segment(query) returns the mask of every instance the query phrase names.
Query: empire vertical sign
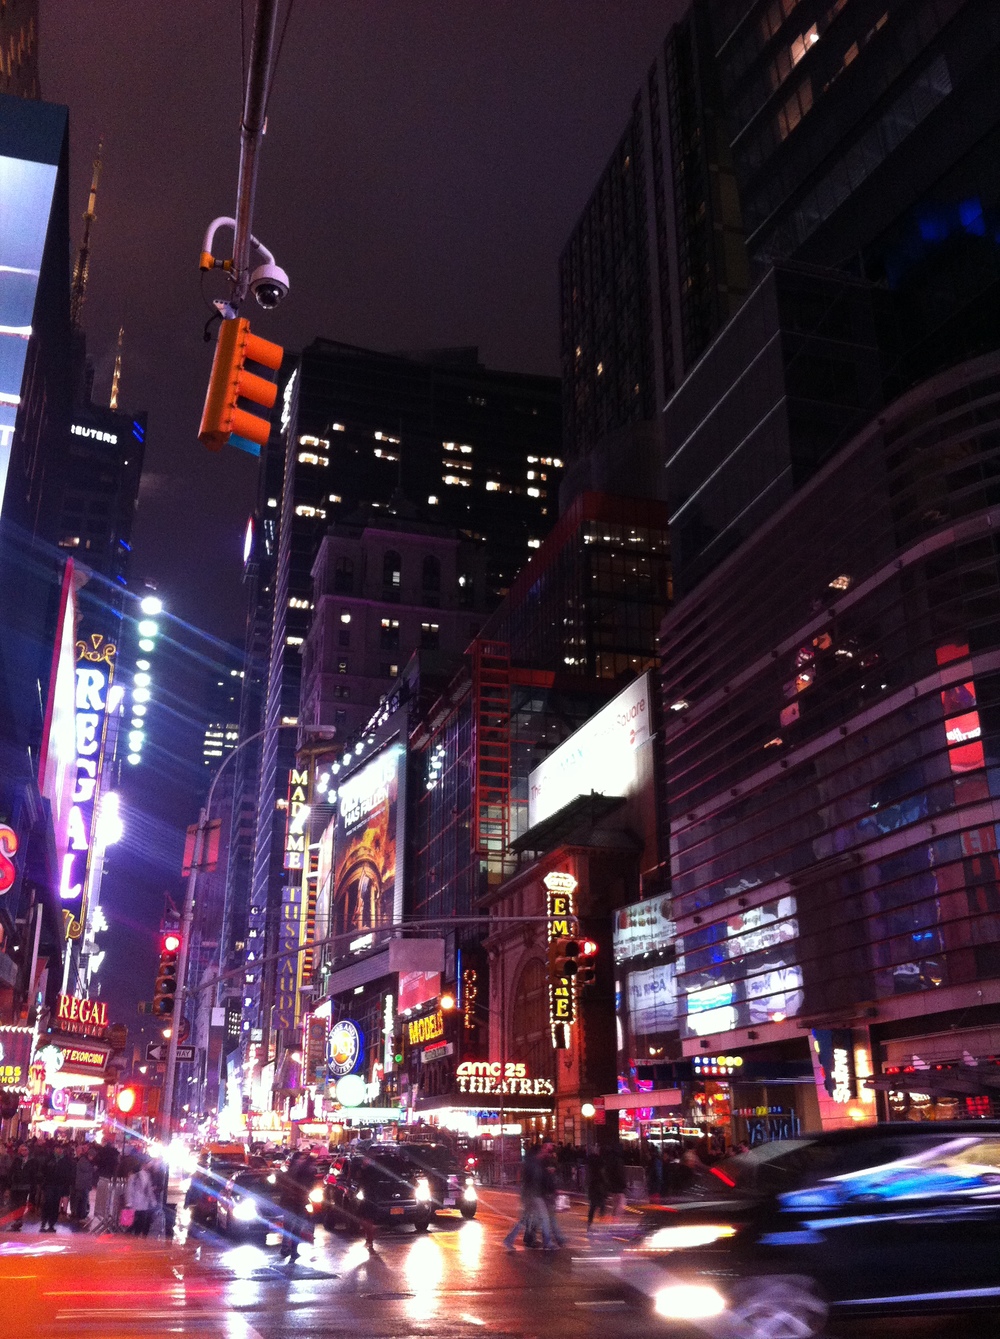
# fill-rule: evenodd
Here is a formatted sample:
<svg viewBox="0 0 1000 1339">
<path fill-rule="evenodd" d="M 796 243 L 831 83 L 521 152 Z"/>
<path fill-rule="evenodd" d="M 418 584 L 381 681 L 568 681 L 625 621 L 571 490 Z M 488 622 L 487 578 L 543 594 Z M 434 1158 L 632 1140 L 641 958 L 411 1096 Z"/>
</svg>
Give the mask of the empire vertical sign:
<svg viewBox="0 0 1000 1339">
<path fill-rule="evenodd" d="M 84 906 L 92 856 L 107 728 L 107 701 L 114 674 L 117 647 L 96 633 L 76 643 L 76 691 L 75 698 L 76 776 L 68 827 L 68 848 L 63 858 L 60 885 L 60 897 L 63 911 L 67 914 L 67 937 L 78 937 L 84 917 Z"/>
<path fill-rule="evenodd" d="M 551 871 L 542 878 L 546 889 L 547 940 L 574 937 L 577 931 L 574 898 L 577 881 L 570 873 L 559 871 Z M 549 985 L 549 1008 L 553 1045 L 554 1049 L 569 1049 L 570 1029 L 576 1020 L 576 1001 L 574 983 L 570 977 L 561 977 Z"/>
</svg>

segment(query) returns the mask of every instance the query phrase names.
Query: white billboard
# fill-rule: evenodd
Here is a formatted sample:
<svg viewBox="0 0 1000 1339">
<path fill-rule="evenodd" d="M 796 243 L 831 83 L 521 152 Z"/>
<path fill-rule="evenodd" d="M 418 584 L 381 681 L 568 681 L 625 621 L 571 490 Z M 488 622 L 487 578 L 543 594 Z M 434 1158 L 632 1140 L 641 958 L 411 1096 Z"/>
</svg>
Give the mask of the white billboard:
<svg viewBox="0 0 1000 1339">
<path fill-rule="evenodd" d="M 650 676 L 648 672 L 638 678 L 552 752 L 529 776 L 528 828 L 549 817 L 579 796 L 594 792 L 608 796 L 624 796 L 630 793 L 637 778 L 639 749 L 651 736 Z"/>
</svg>

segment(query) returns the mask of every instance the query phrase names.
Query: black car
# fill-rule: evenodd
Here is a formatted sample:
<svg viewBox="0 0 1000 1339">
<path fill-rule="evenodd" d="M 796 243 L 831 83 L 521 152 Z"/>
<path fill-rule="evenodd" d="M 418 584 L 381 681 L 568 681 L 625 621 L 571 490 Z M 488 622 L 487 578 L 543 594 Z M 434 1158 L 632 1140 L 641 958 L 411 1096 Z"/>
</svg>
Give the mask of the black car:
<svg viewBox="0 0 1000 1339">
<path fill-rule="evenodd" d="M 718 1197 L 651 1210 L 637 1239 L 623 1254 L 623 1280 L 651 1298 L 657 1315 L 729 1339 L 807 1337 L 822 1334 L 829 1315 L 852 1316 L 959 1311 L 966 1308 L 1000 1309 L 1000 1121 L 893 1124 L 808 1135 L 760 1146 L 713 1169 Z"/>
<path fill-rule="evenodd" d="M 465 1219 L 474 1219 L 478 1205 L 478 1197 L 473 1176 L 462 1167 L 458 1156 L 448 1144 L 433 1142 L 407 1142 L 401 1146 L 424 1173 L 431 1187 L 431 1201 L 434 1210 L 450 1208 L 458 1209 Z"/>
<path fill-rule="evenodd" d="M 356 1230 L 365 1230 L 369 1224 L 381 1225 L 412 1224 L 417 1231 L 426 1231 L 433 1215 L 432 1193 L 429 1178 L 407 1152 L 404 1145 L 368 1143 L 355 1147 L 342 1162 L 336 1175 L 327 1181 L 324 1208 L 324 1226 L 331 1230 L 341 1225 Z"/>
<path fill-rule="evenodd" d="M 192 1219 L 203 1224 L 214 1224 L 217 1212 L 219 1194 L 228 1181 L 238 1172 L 247 1169 L 247 1159 L 242 1149 L 237 1146 L 221 1150 L 210 1149 L 202 1151 L 185 1196 L 185 1206 L 190 1209 Z"/>
<path fill-rule="evenodd" d="M 221 1187 L 216 1197 L 216 1226 L 221 1232 L 234 1237 L 266 1238 L 268 1233 L 280 1230 L 282 1219 L 282 1211 L 276 1202 L 278 1172 L 264 1169 L 240 1170 Z"/>
</svg>

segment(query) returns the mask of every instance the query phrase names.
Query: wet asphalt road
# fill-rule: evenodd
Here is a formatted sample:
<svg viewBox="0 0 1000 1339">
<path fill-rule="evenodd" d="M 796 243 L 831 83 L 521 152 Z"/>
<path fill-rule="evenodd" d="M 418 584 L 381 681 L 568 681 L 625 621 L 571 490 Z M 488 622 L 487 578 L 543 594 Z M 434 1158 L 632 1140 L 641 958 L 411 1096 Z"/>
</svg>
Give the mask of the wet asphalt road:
<svg viewBox="0 0 1000 1339">
<path fill-rule="evenodd" d="M 372 1255 L 358 1238 L 317 1229 L 315 1243 L 290 1271 L 278 1265 L 276 1248 L 227 1242 L 210 1233 L 192 1234 L 185 1244 L 61 1231 L 41 1237 L 34 1228 L 0 1235 L 0 1336 L 4 1339 L 60 1339 L 95 1336 L 105 1339 L 151 1339 L 179 1335 L 217 1339 L 338 1339 L 342 1336 L 382 1339 L 432 1335 L 439 1339 L 469 1339 L 486 1334 L 492 1339 L 635 1339 L 640 1335 L 675 1335 L 624 1293 L 616 1278 L 614 1259 L 623 1242 L 624 1230 L 612 1228 L 589 1240 L 579 1208 L 559 1217 L 568 1245 L 560 1252 L 504 1251 L 501 1240 L 517 1208 L 514 1196 L 485 1191 L 475 1221 L 442 1214 L 425 1236 L 406 1228 L 380 1232 Z M 965 1321 L 940 1326 L 911 1319 L 877 1327 L 870 1323 L 831 1327 L 837 1339 L 868 1339 L 878 1334 L 921 1337 L 943 1332 L 956 1339 L 987 1333 Z"/>
</svg>

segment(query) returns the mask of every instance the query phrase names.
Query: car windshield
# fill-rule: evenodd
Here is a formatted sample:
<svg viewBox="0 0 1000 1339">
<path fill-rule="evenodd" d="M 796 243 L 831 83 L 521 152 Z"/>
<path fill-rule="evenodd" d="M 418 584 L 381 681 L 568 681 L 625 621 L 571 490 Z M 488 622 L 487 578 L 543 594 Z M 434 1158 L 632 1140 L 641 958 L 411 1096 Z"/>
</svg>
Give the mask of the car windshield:
<svg viewBox="0 0 1000 1339">
<path fill-rule="evenodd" d="M 365 1176 L 380 1184 L 397 1183 L 401 1181 L 412 1182 L 415 1170 L 413 1163 L 406 1156 L 396 1152 L 373 1152 L 365 1157 L 363 1167 Z"/>
<path fill-rule="evenodd" d="M 411 1158 L 422 1167 L 433 1171 L 444 1172 L 456 1169 L 456 1160 L 450 1149 L 441 1145 L 430 1145 L 414 1144 L 405 1146 Z"/>
<path fill-rule="evenodd" d="M 820 1138 L 791 1139 L 764 1144 L 719 1164 L 718 1172 L 729 1179 L 740 1194 L 779 1194 L 812 1186 L 824 1179 L 845 1176 L 918 1155 L 926 1146 L 927 1139 L 901 1136 L 888 1132 L 875 1138 L 836 1140 Z"/>
<path fill-rule="evenodd" d="M 263 1193 L 273 1192 L 275 1183 L 269 1181 L 267 1173 L 258 1172 L 240 1174 L 234 1178 L 234 1183 L 237 1189 L 243 1192 Z"/>
</svg>

